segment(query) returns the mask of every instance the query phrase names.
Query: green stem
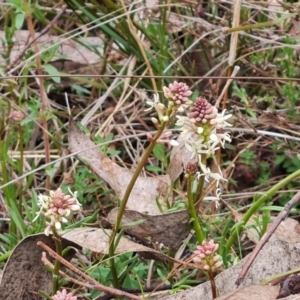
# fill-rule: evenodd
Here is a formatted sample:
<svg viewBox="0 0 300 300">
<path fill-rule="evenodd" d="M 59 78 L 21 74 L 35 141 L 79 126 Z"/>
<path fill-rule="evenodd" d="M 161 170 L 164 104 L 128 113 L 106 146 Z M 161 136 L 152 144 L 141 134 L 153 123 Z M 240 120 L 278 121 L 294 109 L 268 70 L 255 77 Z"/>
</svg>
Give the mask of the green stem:
<svg viewBox="0 0 300 300">
<path fill-rule="evenodd" d="M 59 287 L 58 282 L 59 284 L 59 279 L 60 263 L 57 259 L 55 262 L 53 273 L 52 290 L 52 295 L 55 295 Z M 54 227 L 53 229 L 52 227 L 53 235 L 53 239 L 55 243 L 56 249 L 56 253 L 61 256 L 62 256 L 62 247 L 61 238 Z"/>
<path fill-rule="evenodd" d="M 6 252 L 0 256 L 0 262 L 3 262 L 7 260 L 10 256 L 12 252 L 12 250 L 10 250 Z"/>
<path fill-rule="evenodd" d="M 119 286 L 118 278 L 114 258 L 113 258 L 115 251 L 115 241 L 116 235 L 120 227 L 121 221 L 128 201 L 130 194 L 139 175 L 147 161 L 147 160 L 151 153 L 158 139 L 167 125 L 167 122 L 163 122 L 156 134 L 153 138 L 150 144 L 143 155 L 140 162 L 137 167 L 128 185 L 125 193 L 121 202 L 120 208 L 118 210 L 117 219 L 110 238 L 109 249 L 109 253 L 111 269 L 113 277 L 113 283 L 115 288 L 118 288 Z"/>
<path fill-rule="evenodd" d="M 255 212 L 260 208 L 262 204 L 268 200 L 271 197 L 279 190 L 286 185 L 295 179 L 300 176 L 300 170 L 297 170 L 275 185 L 268 191 L 263 195 L 256 201 L 254 202 L 247 212 L 246 212 L 241 220 L 236 226 L 234 230 L 228 240 L 226 244 L 226 248 L 227 252 L 228 252 L 239 234 L 240 234 L 243 228 L 243 227 Z"/>
<path fill-rule="evenodd" d="M 188 207 L 190 214 L 193 219 L 193 228 L 195 231 L 197 238 L 199 244 L 202 244 L 203 239 L 204 241 L 204 236 L 203 232 L 199 223 L 199 221 L 194 204 L 194 202 L 192 190 L 192 186 L 193 178 L 195 176 L 189 176 L 189 177 L 187 181 L 188 202 Z"/>
</svg>

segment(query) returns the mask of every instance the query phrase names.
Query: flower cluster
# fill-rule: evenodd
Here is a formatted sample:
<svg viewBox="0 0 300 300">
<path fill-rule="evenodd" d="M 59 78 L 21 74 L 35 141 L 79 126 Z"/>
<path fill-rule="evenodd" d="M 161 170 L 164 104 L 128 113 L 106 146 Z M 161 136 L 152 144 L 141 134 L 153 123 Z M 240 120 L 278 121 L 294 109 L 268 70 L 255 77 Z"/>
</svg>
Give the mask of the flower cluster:
<svg viewBox="0 0 300 300">
<path fill-rule="evenodd" d="M 157 94 L 154 95 L 154 100 L 145 102 L 151 107 L 147 110 L 155 109 L 158 115 L 159 120 L 164 121 L 162 122 L 167 122 L 174 113 L 179 112 L 184 112 L 187 107 L 192 103 L 188 97 L 193 93 L 186 84 L 181 82 L 175 81 L 167 87 L 163 87 L 164 96 L 168 101 L 168 105 L 166 106 L 159 101 L 159 95 Z M 152 118 L 152 122 L 156 124 L 158 121 L 154 118 Z"/>
<path fill-rule="evenodd" d="M 173 107 L 180 112 L 184 112 L 184 111 L 192 102 L 188 97 L 192 95 L 192 92 L 186 84 L 181 82 L 173 81 L 175 82 L 171 84 L 170 83 L 168 87 L 163 87 L 163 90 L 165 98 L 169 101 L 168 105 L 169 107 Z"/>
<path fill-rule="evenodd" d="M 57 291 L 57 292 L 52 298 L 52 300 L 77 300 L 77 296 L 73 296 L 71 293 L 67 293 L 66 289 L 61 290 L 63 291 Z"/>
<path fill-rule="evenodd" d="M 224 148 L 225 142 L 232 142 L 229 133 L 224 131 L 227 127 L 232 125 L 226 122 L 232 115 L 226 115 L 226 110 L 219 114 L 216 108 L 210 104 L 207 100 L 202 97 L 198 97 L 193 106 L 187 114 L 187 116 L 177 116 L 177 120 L 176 125 L 180 127 L 182 137 L 184 141 L 186 149 L 191 153 L 191 159 L 197 159 L 200 170 L 198 174 L 198 178 L 202 176 L 209 182 L 209 179 L 212 178 L 217 181 L 217 192 L 215 197 L 206 197 L 205 200 L 215 200 L 217 204 L 221 193 L 219 188 L 219 181 L 224 179 L 220 169 L 218 173 L 213 173 L 203 162 L 202 157 L 206 158 L 213 155 L 220 145 Z"/>
<path fill-rule="evenodd" d="M 211 156 L 218 148 L 219 143 L 224 147 L 226 141 L 231 142 L 230 136 L 228 132 L 218 132 L 220 130 L 232 125 L 225 121 L 231 117 L 231 115 L 225 115 L 226 110 L 219 114 L 217 113 L 217 109 L 213 106 L 205 99 L 201 97 L 198 97 L 194 105 L 189 112 L 187 117 L 183 116 L 177 116 L 177 120 L 176 125 L 180 127 L 181 135 L 184 139 L 186 148 L 191 152 L 191 157 L 198 156 L 198 161 L 201 162 L 201 155 Z"/>
<path fill-rule="evenodd" d="M 189 97 L 193 94 L 185 83 L 175 81 L 167 87 L 163 87 L 164 96 L 169 101 L 167 106 L 160 102 L 158 95 L 154 95 L 154 101 L 149 101 L 146 103 L 156 110 L 160 121 L 167 122 L 177 112 L 181 113 L 187 110 L 190 105 L 192 106 L 185 116 L 177 115 L 177 120 L 176 124 L 181 132 L 180 134 L 184 141 L 185 147 L 191 153 L 190 160 L 197 160 L 200 171 L 197 175 L 199 179 L 202 175 L 207 182 L 211 178 L 217 181 L 216 197 L 207 197 L 203 200 L 214 200 L 218 201 L 221 193 L 219 187 L 219 181 L 224 179 L 220 169 L 217 173 L 212 173 L 205 163 L 207 158 L 213 155 L 220 145 L 224 148 L 225 142 L 232 142 L 229 133 L 225 131 L 226 127 L 232 126 L 226 121 L 232 116 L 226 114 L 226 109 L 219 114 L 216 107 L 212 105 L 203 97 L 198 97 L 193 105 Z M 170 136 L 162 137 L 157 141 L 168 143 L 174 146 L 179 145 L 174 141 L 169 139 Z M 158 125 L 158 119 L 152 118 L 153 123 Z"/>
<path fill-rule="evenodd" d="M 40 194 L 38 197 L 38 204 L 41 209 L 34 221 L 36 220 L 39 215 L 43 212 L 43 214 L 50 222 L 46 221 L 47 226 L 44 233 L 48 236 L 51 231 L 51 229 L 55 226 L 56 229 L 61 229 L 61 222 L 66 223 L 67 221 L 66 217 L 70 216 L 71 212 L 80 210 L 81 206 L 76 197 L 76 193 L 72 194 L 73 198 L 69 195 L 64 194 L 60 188 L 55 191 L 50 191 L 50 196 Z"/>
<path fill-rule="evenodd" d="M 197 245 L 197 250 L 194 251 L 195 256 L 193 260 L 195 264 L 196 264 L 203 268 L 204 270 L 213 272 L 219 270 L 223 263 L 221 259 L 221 256 L 217 254 L 216 253 L 220 245 L 213 242 L 215 241 L 211 240 L 209 242 L 205 241 L 202 242 L 202 245 L 198 246 Z"/>
</svg>

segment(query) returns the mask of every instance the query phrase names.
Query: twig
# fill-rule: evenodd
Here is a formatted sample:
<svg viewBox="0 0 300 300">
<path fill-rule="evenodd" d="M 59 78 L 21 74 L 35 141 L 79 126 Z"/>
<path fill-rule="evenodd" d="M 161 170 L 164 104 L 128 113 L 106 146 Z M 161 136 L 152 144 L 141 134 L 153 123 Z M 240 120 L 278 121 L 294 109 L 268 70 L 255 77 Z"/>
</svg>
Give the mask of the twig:
<svg viewBox="0 0 300 300">
<path fill-rule="evenodd" d="M 272 224 L 267 232 L 259 242 L 244 265 L 236 281 L 236 286 L 238 287 L 242 282 L 249 269 L 259 252 L 269 239 L 278 227 L 282 221 L 286 218 L 290 211 L 292 207 L 296 205 L 300 200 L 300 190 L 284 207 L 284 208 L 278 215 Z"/>
<path fill-rule="evenodd" d="M 43 242 L 39 241 L 36 245 L 40 246 L 49 253 L 49 255 L 53 257 L 54 259 L 59 261 L 64 265 L 74 272 L 76 274 L 82 277 L 88 281 L 89 283 L 89 288 L 92 286 L 93 289 L 99 290 L 112 294 L 119 296 L 122 296 L 130 298 L 130 299 L 141 300 L 142 298 L 120 290 L 110 287 L 105 286 L 99 283 L 95 280 L 81 271 L 69 262 L 60 256 L 53 250 L 45 244 Z M 42 261 L 45 261 L 45 258 L 42 258 Z"/>
<path fill-rule="evenodd" d="M 86 283 L 71 277 L 67 274 L 60 270 L 59 274 L 63 277 L 76 284 L 79 286 L 85 287 L 89 289 L 99 290 L 102 291 L 101 284 L 99 288 L 99 284 L 95 285 L 94 283 Z M 170 290 L 172 287 L 172 285 L 164 285 L 159 288 L 155 287 L 144 288 L 144 290 L 142 291 L 149 293 L 149 292 L 153 292 L 153 290 L 159 291 Z M 46 256 L 46 252 L 43 252 L 42 255 L 42 259 L 41 259 L 44 264 L 48 266 L 52 269 L 54 268 L 54 265 L 48 260 Z M 100 297 L 96 299 L 98 300 L 108 300 L 113 299 L 115 298 L 115 294 L 108 293 L 105 295 Z M 140 290 L 136 289 L 126 289 L 124 288 L 123 290 L 127 292 L 134 293 L 140 293 Z"/>
<path fill-rule="evenodd" d="M 40 96 L 41 98 L 41 106 L 40 110 L 41 116 L 41 124 L 43 128 L 42 132 L 43 132 L 44 141 L 45 149 L 45 159 L 46 163 L 50 163 L 50 152 L 49 137 L 47 133 L 48 131 L 48 127 L 46 114 L 46 110 L 50 107 L 47 96 L 44 86 L 44 81 L 42 77 L 35 79 L 39 81 Z M 35 31 L 32 18 L 30 4 L 27 0 L 23 0 L 27 22 L 27 25 L 30 33 L 35 54 L 36 64 L 36 69 L 39 76 L 43 75 L 41 57 L 38 53 L 39 53 L 39 48 L 35 36 Z M 48 174 L 46 177 L 46 189 L 50 189 L 50 177 Z"/>
<path fill-rule="evenodd" d="M 231 78 L 227 80 L 226 84 L 223 89 L 219 97 L 216 102 L 215 107 L 218 108 L 221 101 L 223 97 L 229 86 L 240 69 L 240 67 L 239 66 L 235 66 L 233 71 L 230 77 Z M 228 78 L 227 76 L 226 78 Z"/>
</svg>

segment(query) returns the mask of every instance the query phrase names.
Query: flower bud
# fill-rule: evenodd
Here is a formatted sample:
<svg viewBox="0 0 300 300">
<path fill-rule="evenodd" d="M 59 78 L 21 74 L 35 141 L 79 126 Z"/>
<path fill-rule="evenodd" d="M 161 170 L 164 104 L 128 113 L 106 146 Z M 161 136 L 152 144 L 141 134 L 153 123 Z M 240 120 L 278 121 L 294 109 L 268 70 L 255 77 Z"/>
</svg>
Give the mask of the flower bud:
<svg viewBox="0 0 300 300">
<path fill-rule="evenodd" d="M 188 114 L 188 117 L 195 120 L 195 124 L 200 125 L 201 123 L 204 124 L 213 119 L 217 117 L 217 108 L 209 103 L 206 99 L 202 97 L 197 97 L 196 101 Z"/>
<path fill-rule="evenodd" d="M 25 114 L 23 112 L 19 111 L 11 111 L 9 117 L 9 119 L 14 120 L 12 121 L 18 122 L 22 121 L 25 117 Z"/>
</svg>

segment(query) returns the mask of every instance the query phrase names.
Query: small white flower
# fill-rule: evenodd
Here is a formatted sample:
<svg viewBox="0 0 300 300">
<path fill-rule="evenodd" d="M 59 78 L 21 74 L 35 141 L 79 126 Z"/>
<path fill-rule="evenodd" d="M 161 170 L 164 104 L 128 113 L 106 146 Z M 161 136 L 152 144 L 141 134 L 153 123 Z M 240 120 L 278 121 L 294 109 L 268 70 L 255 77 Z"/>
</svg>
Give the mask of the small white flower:
<svg viewBox="0 0 300 300">
<path fill-rule="evenodd" d="M 41 214 L 43 210 L 47 210 L 48 209 L 49 197 L 45 195 L 39 194 L 37 198 L 38 198 L 37 201 L 38 199 L 37 203 L 40 208 L 39 212 L 36 213 L 36 217 L 31 221 L 34 222 L 35 222 Z"/>
<path fill-rule="evenodd" d="M 154 100 L 152 101 L 146 101 L 146 105 L 147 104 L 151 107 L 147 109 L 144 111 L 149 111 L 153 109 L 153 107 L 156 111 L 160 119 L 164 116 L 164 112 L 166 109 L 166 108 L 159 100 L 159 96 L 158 94 L 154 94 Z"/>
<path fill-rule="evenodd" d="M 230 123 L 229 123 L 225 121 L 229 119 L 233 116 L 231 114 L 225 115 L 226 111 L 226 109 L 219 113 L 218 112 L 217 117 L 211 120 L 210 119 L 210 124 L 213 125 L 218 129 L 224 129 L 224 128 L 232 126 Z"/>
<path fill-rule="evenodd" d="M 150 111 L 158 105 L 159 102 L 160 104 L 159 100 L 159 96 L 158 94 L 154 94 L 153 96 L 154 100 L 153 101 L 149 100 L 151 101 L 146 101 L 146 104 L 150 106 L 149 108 L 144 110 L 145 111 Z"/>
<path fill-rule="evenodd" d="M 199 162 L 199 165 L 203 173 L 197 172 L 198 178 L 202 176 L 204 176 L 206 181 L 209 182 L 209 178 L 213 178 L 214 179 L 218 182 L 221 180 L 225 180 L 221 174 L 217 173 L 212 173 L 209 168 L 204 165 L 203 163 Z"/>
<path fill-rule="evenodd" d="M 208 150 L 206 145 L 203 143 L 203 139 L 201 138 L 197 135 L 189 133 L 188 133 L 184 136 L 183 134 L 183 136 L 185 140 L 185 146 L 187 150 L 191 153 L 191 155 L 190 159 L 192 159 L 197 156 L 202 154 L 206 154 Z"/>
<path fill-rule="evenodd" d="M 228 132 L 221 133 L 217 133 L 216 130 L 212 132 L 211 131 L 210 137 L 211 147 L 213 148 L 220 144 L 224 148 L 226 142 L 231 142 L 231 138 Z"/>
<path fill-rule="evenodd" d="M 181 127 L 182 127 L 188 123 L 190 123 L 190 119 L 188 117 L 184 116 L 180 116 L 176 115 L 177 120 L 178 119 L 175 124 L 176 126 Z"/>
<path fill-rule="evenodd" d="M 216 208 L 218 208 L 220 204 L 219 203 L 221 195 L 221 191 L 220 188 L 217 188 L 216 191 L 216 196 L 207 196 L 202 199 L 205 201 L 214 201 L 216 206 Z"/>
<path fill-rule="evenodd" d="M 169 143 L 170 143 L 171 146 L 175 147 L 179 146 L 179 143 L 175 140 L 171 139 Z"/>
</svg>

